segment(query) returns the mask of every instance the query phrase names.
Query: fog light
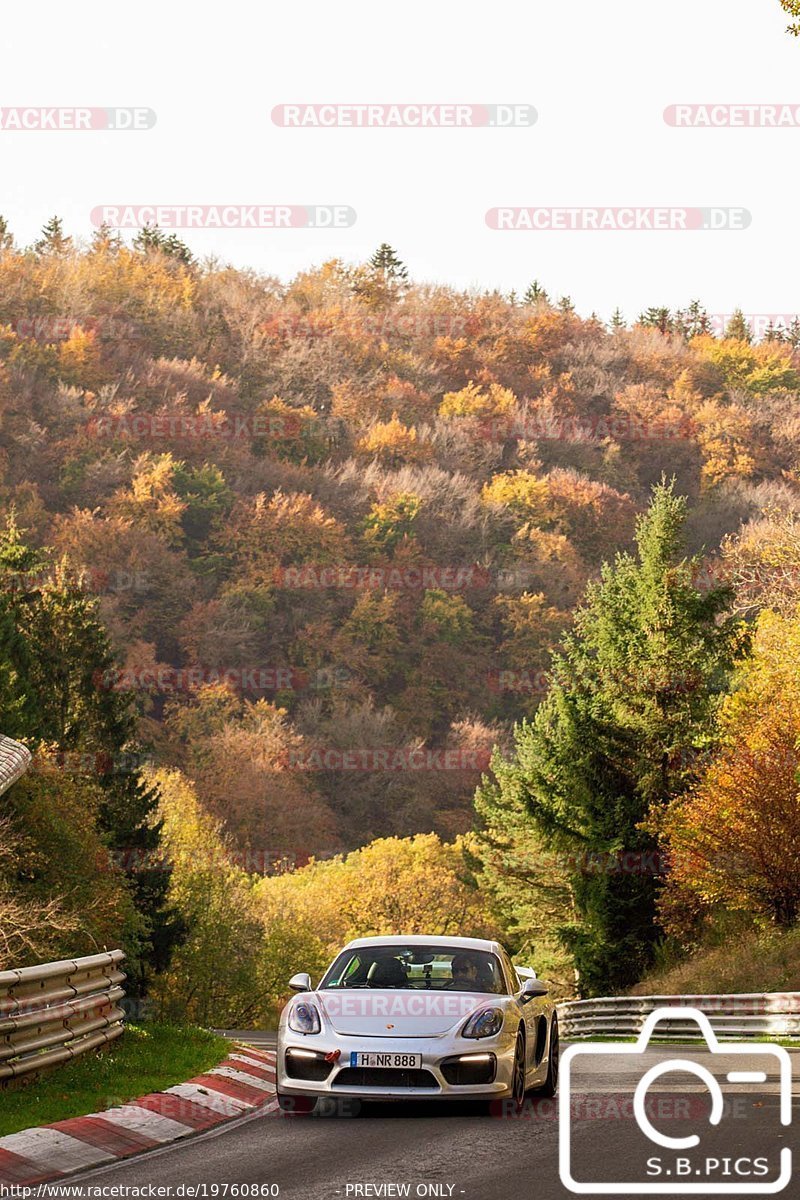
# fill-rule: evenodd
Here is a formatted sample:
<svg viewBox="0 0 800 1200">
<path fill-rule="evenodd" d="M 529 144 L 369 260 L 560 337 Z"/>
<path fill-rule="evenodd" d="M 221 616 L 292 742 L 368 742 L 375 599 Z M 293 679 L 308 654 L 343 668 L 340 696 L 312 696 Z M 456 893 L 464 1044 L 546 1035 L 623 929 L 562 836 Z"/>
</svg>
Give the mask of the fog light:
<svg viewBox="0 0 800 1200">
<path fill-rule="evenodd" d="M 286 1074 L 290 1078 L 308 1081 L 322 1081 L 327 1079 L 332 1070 L 332 1065 L 321 1052 L 316 1052 L 310 1049 L 290 1047 L 285 1051 L 285 1066 Z"/>
<path fill-rule="evenodd" d="M 478 1053 L 454 1057 L 444 1060 L 440 1065 L 440 1070 L 447 1083 L 456 1086 L 472 1086 L 489 1084 L 494 1082 L 496 1074 L 496 1055 L 489 1053 Z"/>
</svg>

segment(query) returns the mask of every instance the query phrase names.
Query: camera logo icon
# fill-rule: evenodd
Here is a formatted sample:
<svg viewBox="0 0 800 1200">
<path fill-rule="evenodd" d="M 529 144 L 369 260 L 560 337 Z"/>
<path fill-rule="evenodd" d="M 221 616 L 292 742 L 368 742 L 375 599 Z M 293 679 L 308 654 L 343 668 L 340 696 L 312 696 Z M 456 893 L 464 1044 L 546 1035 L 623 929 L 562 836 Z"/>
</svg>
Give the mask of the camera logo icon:
<svg viewBox="0 0 800 1200">
<path fill-rule="evenodd" d="M 780 1128 L 791 1126 L 792 1061 L 785 1048 L 772 1044 L 719 1041 L 706 1014 L 694 1007 L 660 1007 L 649 1014 L 636 1043 L 575 1043 L 562 1055 L 559 1106 L 559 1168 L 562 1185 L 573 1193 L 591 1195 L 774 1195 L 787 1187 L 792 1175 L 792 1149 L 780 1145 L 780 1129 L 772 1153 L 766 1151 L 760 1131 L 732 1127 L 732 1099 L 740 1102 L 738 1115 L 752 1117 L 755 1111 L 771 1115 L 777 1078 L 777 1123 Z M 635 1175 L 633 1179 L 575 1179 L 575 1112 L 581 1108 L 572 1082 L 578 1072 L 607 1092 L 609 1080 L 637 1078 L 639 1065 L 643 1068 L 629 1106 L 632 1119 L 620 1123 L 618 1147 L 609 1138 L 606 1163 L 626 1163 Z M 693 1077 L 689 1085 L 683 1084 L 682 1107 L 665 1115 L 680 1117 L 692 1130 L 676 1137 L 662 1131 L 653 1117 L 653 1088 L 670 1072 Z M 657 1057 L 667 1049 L 653 1040 L 660 1021 L 696 1023 L 706 1045 L 692 1048 L 693 1057 Z M 741 1091 L 748 1088 L 766 1087 L 771 1104 L 754 1106 L 751 1092 Z M 745 1133 L 752 1133 L 755 1140 L 748 1146 Z"/>
</svg>

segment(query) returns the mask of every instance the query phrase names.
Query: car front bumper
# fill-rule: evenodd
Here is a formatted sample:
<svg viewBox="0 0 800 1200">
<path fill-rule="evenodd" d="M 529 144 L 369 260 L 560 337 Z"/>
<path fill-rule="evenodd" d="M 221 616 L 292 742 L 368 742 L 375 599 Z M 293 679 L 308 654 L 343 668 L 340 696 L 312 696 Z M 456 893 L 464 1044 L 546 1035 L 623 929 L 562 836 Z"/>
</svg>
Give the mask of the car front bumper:
<svg viewBox="0 0 800 1200">
<path fill-rule="evenodd" d="M 479 1097 L 505 1097 L 512 1094 L 515 1037 L 502 1033 L 493 1038 L 476 1040 L 452 1037 L 416 1038 L 378 1038 L 367 1036 L 339 1035 L 333 1032 L 309 1035 L 296 1034 L 288 1028 L 280 1032 L 277 1053 L 277 1090 L 285 1096 L 344 1097 L 379 1100 L 444 1099 Z M 384 1080 L 378 1083 L 353 1082 L 351 1052 L 371 1052 L 421 1055 L 421 1071 L 430 1076 L 423 1087 L 414 1082 Z M 325 1079 L 300 1079 L 287 1072 L 287 1051 L 300 1050 L 322 1056 L 339 1051 L 339 1056 Z M 476 1055 L 492 1055 L 495 1061 L 491 1081 L 469 1084 L 449 1082 L 443 1071 L 443 1065 L 454 1060 L 474 1060 Z"/>
</svg>

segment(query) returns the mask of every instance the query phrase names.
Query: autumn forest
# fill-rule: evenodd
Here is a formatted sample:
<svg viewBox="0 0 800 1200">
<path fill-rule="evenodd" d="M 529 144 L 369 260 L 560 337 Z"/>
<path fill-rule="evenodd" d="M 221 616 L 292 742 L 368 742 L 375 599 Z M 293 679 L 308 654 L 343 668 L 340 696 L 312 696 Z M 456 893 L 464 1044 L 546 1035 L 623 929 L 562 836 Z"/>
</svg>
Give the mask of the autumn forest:
<svg viewBox="0 0 800 1200">
<path fill-rule="evenodd" d="M 164 1014 L 237 1027 L 272 1013 L 293 970 L 320 968 L 342 937 L 363 932 L 495 933 L 569 995 L 633 988 L 654 969 L 684 963 L 728 936 L 791 939 L 800 915 L 800 416 L 800 326 L 771 327 L 758 339 L 739 310 L 720 327 L 698 301 L 600 320 L 534 282 L 523 297 L 418 284 L 388 244 L 360 266 L 331 260 L 286 282 L 195 257 L 179 238 L 146 228 L 131 245 L 104 228 L 80 245 L 53 218 L 33 247 L 18 248 L 3 221 L 0 240 L 0 733 L 26 742 L 34 768 L 0 800 L 0 967 L 124 944 L 143 1000 Z M 226 953 L 238 966 L 220 982 L 209 960 Z"/>
</svg>

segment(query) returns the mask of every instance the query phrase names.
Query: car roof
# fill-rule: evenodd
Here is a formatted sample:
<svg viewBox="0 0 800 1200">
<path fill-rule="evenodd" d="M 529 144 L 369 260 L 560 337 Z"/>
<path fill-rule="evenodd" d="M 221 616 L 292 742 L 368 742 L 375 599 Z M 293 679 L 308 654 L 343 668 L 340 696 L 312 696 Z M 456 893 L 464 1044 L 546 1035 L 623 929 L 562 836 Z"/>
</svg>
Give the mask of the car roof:
<svg viewBox="0 0 800 1200">
<path fill-rule="evenodd" d="M 345 945 L 344 950 L 374 946 L 441 946 L 477 950 L 496 954 L 501 951 L 501 946 L 496 941 L 474 938 L 443 935 L 438 936 L 422 935 L 386 935 L 368 937 L 352 940 Z"/>
</svg>

